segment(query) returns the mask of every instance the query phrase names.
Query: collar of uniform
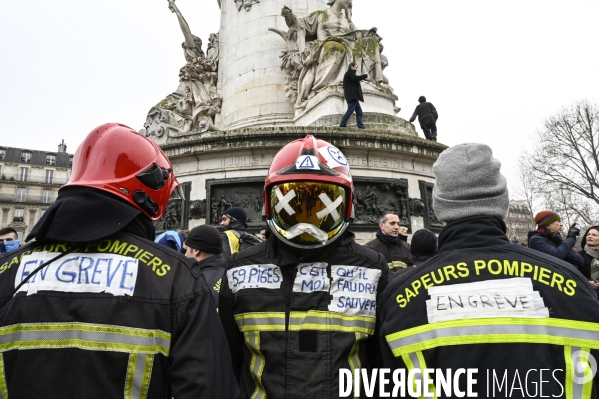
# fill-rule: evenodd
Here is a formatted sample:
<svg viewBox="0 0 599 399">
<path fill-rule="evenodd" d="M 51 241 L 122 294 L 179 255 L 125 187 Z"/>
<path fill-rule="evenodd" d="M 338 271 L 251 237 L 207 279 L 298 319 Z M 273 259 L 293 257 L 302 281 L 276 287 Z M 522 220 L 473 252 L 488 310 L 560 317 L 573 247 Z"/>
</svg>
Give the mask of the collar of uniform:
<svg viewBox="0 0 599 399">
<path fill-rule="evenodd" d="M 506 235 L 506 226 L 503 220 L 490 216 L 471 216 L 453 221 L 443 228 L 438 239 L 439 253 L 460 249 L 482 247 L 487 247 L 497 245 L 511 244 Z"/>
<path fill-rule="evenodd" d="M 201 260 L 202 261 L 197 261 L 196 264 L 201 270 L 212 268 L 223 268 L 223 270 L 225 266 L 225 262 L 223 258 L 220 254 L 217 254 Z"/>
<path fill-rule="evenodd" d="M 38 241 L 45 239 L 77 243 L 90 242 L 104 238 L 129 228 L 131 233 L 153 240 L 154 229 L 151 220 L 139 210 L 115 196 L 92 188 L 74 186 L 61 189 L 58 198 L 46 211 L 26 239 L 28 241 L 34 238 Z"/>
</svg>

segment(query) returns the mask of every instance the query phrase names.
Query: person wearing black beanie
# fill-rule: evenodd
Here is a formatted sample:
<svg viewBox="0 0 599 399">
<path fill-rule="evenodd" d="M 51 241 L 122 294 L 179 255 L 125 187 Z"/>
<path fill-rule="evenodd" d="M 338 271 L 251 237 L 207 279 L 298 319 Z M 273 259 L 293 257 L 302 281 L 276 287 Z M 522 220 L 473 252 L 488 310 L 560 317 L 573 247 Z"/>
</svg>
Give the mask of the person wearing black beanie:
<svg viewBox="0 0 599 399">
<path fill-rule="evenodd" d="M 251 234 L 246 233 L 248 219 L 246 211 L 240 207 L 232 207 L 225 210 L 222 214 L 218 229 L 221 231 L 222 249 L 221 257 L 226 262 L 231 254 L 248 248 L 254 245 L 259 244 L 262 240 Z"/>
<path fill-rule="evenodd" d="M 214 256 L 223 253 L 221 234 L 216 228 L 208 225 L 202 225 L 191 229 L 185 240 L 186 256 L 189 258 L 195 259 L 197 267 L 201 270 L 211 290 L 212 296 L 218 308 L 218 297 L 220 289 L 220 284 L 225 268 L 225 260 L 220 256 Z"/>
<path fill-rule="evenodd" d="M 423 263 L 427 260 L 433 257 L 438 253 L 437 244 L 437 237 L 433 232 L 427 229 L 420 229 L 415 232 L 412 237 L 410 249 L 412 254 L 414 257 L 414 266 L 417 266 Z"/>
</svg>

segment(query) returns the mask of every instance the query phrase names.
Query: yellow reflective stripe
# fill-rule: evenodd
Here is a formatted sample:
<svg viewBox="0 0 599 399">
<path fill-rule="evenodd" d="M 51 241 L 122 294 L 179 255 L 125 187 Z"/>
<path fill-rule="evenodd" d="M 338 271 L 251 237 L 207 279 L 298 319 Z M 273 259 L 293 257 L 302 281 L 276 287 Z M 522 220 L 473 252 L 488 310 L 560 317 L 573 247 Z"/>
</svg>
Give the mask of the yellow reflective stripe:
<svg viewBox="0 0 599 399">
<path fill-rule="evenodd" d="M 260 351 L 260 332 L 249 331 L 244 333 L 246 345 L 250 351 L 252 355 L 250 363 L 250 373 L 254 382 L 256 387 L 254 393 L 252 394 L 251 399 L 266 399 L 266 392 L 262 384 L 261 379 L 265 365 L 265 359 L 263 355 Z"/>
<path fill-rule="evenodd" d="M 565 393 L 566 399 L 590 399 L 592 392 L 593 378 L 583 384 L 579 384 L 574 381 L 573 377 L 575 374 L 575 369 L 576 365 L 573 361 L 575 352 L 580 351 L 584 351 L 590 354 L 590 348 L 582 348 L 580 347 L 564 346 L 564 356 L 566 367 L 565 374 Z M 591 371 L 590 363 L 587 360 L 587 365 L 582 375 L 588 375 Z"/>
<path fill-rule="evenodd" d="M 419 398 L 424 399 L 424 388 L 421 382 L 424 378 L 424 369 L 427 368 L 425 360 L 421 352 L 415 352 L 411 353 L 402 355 L 402 359 L 406 365 L 408 374 L 412 369 L 416 369 L 420 371 L 420 373 L 414 375 L 412 383 L 415 391 L 416 391 L 418 385 L 422 386 L 421 394 Z M 436 390 L 434 384 L 430 382 L 429 386 L 428 391 L 434 393 L 432 398 L 437 399 Z"/>
<path fill-rule="evenodd" d="M 239 239 L 235 233 L 235 232 L 231 230 L 227 230 L 226 232 L 225 230 L 226 235 L 228 236 L 231 253 L 235 253 L 239 252 Z"/>
<path fill-rule="evenodd" d="M 348 357 L 348 362 L 351 370 L 352 376 L 352 381 L 354 374 L 354 370 L 361 368 L 361 363 L 359 355 L 359 344 L 362 339 L 368 338 L 366 334 L 358 332 L 355 333 L 356 340 L 353 344 Z M 356 393 L 354 391 L 354 398 L 359 399 L 359 396 L 356 396 Z M 354 389 L 356 384 L 352 384 L 352 392 Z"/>
<path fill-rule="evenodd" d="M 246 313 L 235 315 L 235 319 L 240 331 L 244 332 L 251 331 L 285 331 L 285 312 L 254 312 L 252 313 Z"/>
<path fill-rule="evenodd" d="M 582 399 L 591 399 L 592 395 L 593 381 L 594 383 L 595 378 L 591 378 L 588 382 L 584 383 L 582 393 Z M 587 360 L 587 367 L 584 375 L 587 375 L 592 372 L 590 365 L 590 364 Z M 591 348 L 581 348 L 582 350 L 587 352 L 590 353 Z"/>
<path fill-rule="evenodd" d="M 427 368 L 426 362 L 422 353 L 421 351 L 415 353 L 419 362 L 420 366 L 420 369 L 423 370 Z M 429 392 L 433 392 L 433 399 L 437 399 L 436 389 L 434 384 L 432 381 L 429 386 Z M 423 394 L 424 396 L 424 391 Z"/>
<path fill-rule="evenodd" d="M 406 366 L 407 370 L 408 374 L 409 372 L 409 371 L 415 368 L 414 364 L 411 357 L 410 358 L 410 354 L 405 354 L 401 356 Z M 413 391 L 416 392 L 416 388 L 417 388 L 416 384 L 416 380 L 415 375 L 412 382 L 413 387 Z"/>
<path fill-rule="evenodd" d="M 376 319 L 374 317 L 345 315 L 327 311 L 309 311 L 305 312 L 291 311 L 289 317 L 289 331 L 311 330 L 324 331 L 345 332 L 352 333 L 359 332 L 371 335 L 374 333 L 375 323 Z M 236 321 L 241 331 L 285 331 L 286 323 L 285 312 L 254 312 L 235 315 Z"/>
<path fill-rule="evenodd" d="M 0 328 L 0 352 L 17 349 L 68 348 L 77 348 L 91 350 L 149 354 L 161 353 L 167 357 L 170 349 L 170 334 L 159 330 L 150 330 L 135 328 L 127 328 L 119 326 L 90 324 L 86 323 L 33 323 L 29 324 L 18 324 Z"/>
<path fill-rule="evenodd" d="M 399 261 L 393 261 L 388 263 L 388 267 L 391 269 L 396 268 L 407 268 L 408 266 L 405 262 Z"/>
<path fill-rule="evenodd" d="M 483 319 L 455 320 L 428 324 L 388 335 L 386 339 L 395 356 L 429 349 L 441 346 L 468 344 L 497 343 L 529 343 L 563 345 L 587 347 L 599 350 L 599 324 L 593 323 L 551 318 L 534 319 L 518 318 L 485 318 Z"/>
<path fill-rule="evenodd" d="M 306 312 L 290 312 L 289 331 L 310 330 L 344 332 L 359 332 L 372 335 L 374 332 L 376 318 L 372 317 L 344 315 L 337 313 L 326 311 L 310 311 Z"/>
<path fill-rule="evenodd" d="M 8 394 L 6 380 L 4 362 L 3 355 L 4 354 L 0 353 L 0 398 L 3 399 L 8 399 Z"/>
<path fill-rule="evenodd" d="M 127 367 L 127 375 L 125 381 L 124 399 L 146 399 L 147 397 L 154 356 L 152 355 L 145 355 L 131 354 L 129 357 L 129 361 Z"/>
<path fill-rule="evenodd" d="M 137 361 L 137 355 L 132 353 L 129 357 L 127 368 L 127 375 L 125 380 L 124 399 L 131 399 L 132 395 L 133 383 L 133 377 L 135 373 L 135 369 Z"/>
</svg>

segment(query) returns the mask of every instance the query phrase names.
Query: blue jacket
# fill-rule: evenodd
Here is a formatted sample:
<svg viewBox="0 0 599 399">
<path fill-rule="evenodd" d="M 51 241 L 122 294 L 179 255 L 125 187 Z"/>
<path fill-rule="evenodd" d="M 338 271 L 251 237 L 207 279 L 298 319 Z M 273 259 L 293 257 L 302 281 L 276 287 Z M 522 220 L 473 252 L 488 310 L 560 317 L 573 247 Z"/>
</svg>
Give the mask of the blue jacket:
<svg viewBox="0 0 599 399">
<path fill-rule="evenodd" d="M 580 269 L 584 263 L 584 257 L 572 250 L 575 244 L 575 239 L 571 238 L 566 238 L 564 241 L 559 233 L 552 240 L 545 236 L 538 234 L 534 234 L 529 241 L 529 248 L 533 249 L 538 251 L 555 257 L 565 261 Z"/>
</svg>

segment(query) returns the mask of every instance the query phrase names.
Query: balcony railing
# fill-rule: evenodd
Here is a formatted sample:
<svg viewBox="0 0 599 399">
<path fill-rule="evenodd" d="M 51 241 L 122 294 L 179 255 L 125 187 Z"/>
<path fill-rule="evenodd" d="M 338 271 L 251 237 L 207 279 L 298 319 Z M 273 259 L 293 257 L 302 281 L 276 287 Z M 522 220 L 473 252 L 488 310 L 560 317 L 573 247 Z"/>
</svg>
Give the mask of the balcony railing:
<svg viewBox="0 0 599 399">
<path fill-rule="evenodd" d="M 2 173 L 4 174 L 0 174 L 0 181 L 29 182 L 37 183 L 54 184 L 58 184 L 62 185 L 67 183 L 68 179 L 52 177 L 53 178 L 40 177 L 28 175 L 26 176 L 18 174 L 6 174 Z"/>
<path fill-rule="evenodd" d="M 48 204 L 52 203 L 57 199 L 53 196 L 40 196 L 28 195 L 22 196 L 24 195 L 10 194 L 0 194 L 0 201 L 7 202 L 31 203 L 41 203 Z"/>
</svg>

